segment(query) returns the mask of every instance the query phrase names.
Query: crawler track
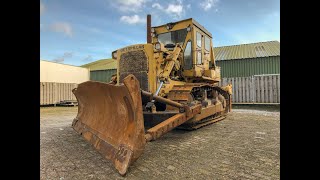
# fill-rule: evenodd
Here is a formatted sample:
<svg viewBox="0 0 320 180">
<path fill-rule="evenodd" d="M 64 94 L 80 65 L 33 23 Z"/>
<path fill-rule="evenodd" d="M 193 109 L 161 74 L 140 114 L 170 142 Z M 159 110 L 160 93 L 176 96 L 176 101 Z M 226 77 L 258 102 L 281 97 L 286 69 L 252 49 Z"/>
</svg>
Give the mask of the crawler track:
<svg viewBox="0 0 320 180">
<path fill-rule="evenodd" d="M 185 123 L 178 127 L 180 129 L 193 130 L 198 129 L 204 126 L 217 122 L 226 118 L 227 113 L 231 111 L 231 95 L 220 87 L 211 84 L 203 83 L 188 83 L 184 85 L 178 85 L 173 87 L 168 96 L 169 99 L 182 103 L 191 105 L 194 104 L 201 103 L 203 107 L 202 110 L 202 114 L 192 120 Z M 218 95 L 222 95 L 224 100 L 218 99 Z M 168 109 L 172 109 L 172 107 L 168 107 Z M 205 94 L 202 92 L 206 92 Z"/>
</svg>

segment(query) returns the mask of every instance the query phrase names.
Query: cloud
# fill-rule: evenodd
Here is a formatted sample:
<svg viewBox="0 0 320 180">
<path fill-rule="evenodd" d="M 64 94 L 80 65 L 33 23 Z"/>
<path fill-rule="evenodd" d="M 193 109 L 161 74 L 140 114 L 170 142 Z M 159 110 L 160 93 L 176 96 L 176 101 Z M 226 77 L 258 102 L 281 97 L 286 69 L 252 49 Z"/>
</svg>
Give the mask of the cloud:
<svg viewBox="0 0 320 180">
<path fill-rule="evenodd" d="M 45 11 L 46 9 L 44 3 L 40 1 L 40 15 L 42 15 Z"/>
<path fill-rule="evenodd" d="M 167 9 L 165 10 L 167 14 L 174 14 L 179 17 L 181 17 L 182 12 L 183 10 L 183 6 L 180 4 L 169 4 Z"/>
<path fill-rule="evenodd" d="M 112 4 L 114 7 L 123 12 L 137 12 L 141 11 L 145 4 L 148 0 L 115 0 Z"/>
<path fill-rule="evenodd" d="M 71 58 L 73 56 L 73 52 L 65 52 L 63 56 L 59 57 L 54 59 L 53 62 L 62 63 L 64 62 L 65 58 Z"/>
<path fill-rule="evenodd" d="M 72 37 L 73 33 L 72 27 L 69 23 L 65 22 L 56 22 L 52 24 L 51 24 L 49 28 L 50 28 L 51 31 L 63 33 L 68 36 L 71 37 Z"/>
<path fill-rule="evenodd" d="M 145 23 L 146 21 L 146 19 L 142 18 L 138 15 L 135 15 L 131 16 L 123 16 L 120 18 L 120 22 L 121 21 L 128 24 L 132 24 Z"/>
<path fill-rule="evenodd" d="M 87 62 L 89 61 L 92 61 L 93 59 L 91 55 L 86 56 L 84 59 L 81 60 Z"/>
<path fill-rule="evenodd" d="M 174 18 L 178 18 L 182 17 L 182 16 L 184 12 L 184 7 L 181 0 L 178 0 L 177 3 L 167 4 L 169 5 L 165 8 L 161 5 L 158 3 L 154 3 L 152 6 L 152 8 L 155 8 L 166 13 L 167 14 L 173 16 Z M 191 7 L 190 4 L 186 7 L 189 8 Z"/>
<path fill-rule="evenodd" d="M 216 6 L 219 1 L 220 0 L 205 0 L 200 3 L 200 7 L 204 9 L 203 10 L 207 11 L 211 9 L 211 8 Z"/>
<path fill-rule="evenodd" d="M 163 7 L 158 3 L 154 3 L 152 6 L 152 8 L 156 8 L 160 10 L 163 10 Z"/>
</svg>

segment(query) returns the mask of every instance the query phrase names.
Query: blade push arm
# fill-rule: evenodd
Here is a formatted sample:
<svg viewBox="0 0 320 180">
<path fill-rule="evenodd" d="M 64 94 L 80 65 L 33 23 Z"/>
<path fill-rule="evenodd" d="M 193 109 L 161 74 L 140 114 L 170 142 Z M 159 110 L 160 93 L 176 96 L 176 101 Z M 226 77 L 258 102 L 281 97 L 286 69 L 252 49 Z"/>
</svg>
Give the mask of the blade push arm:
<svg viewBox="0 0 320 180">
<path fill-rule="evenodd" d="M 157 125 L 147 130 L 145 137 L 147 142 L 150 141 L 158 139 L 160 137 L 173 129 L 178 126 L 182 124 L 193 117 L 201 112 L 201 104 L 195 105 L 190 107 L 174 101 L 164 98 L 142 90 L 142 94 L 143 96 L 147 96 L 160 102 L 176 107 L 180 109 L 180 113 L 177 114 L 171 117 Z"/>
</svg>

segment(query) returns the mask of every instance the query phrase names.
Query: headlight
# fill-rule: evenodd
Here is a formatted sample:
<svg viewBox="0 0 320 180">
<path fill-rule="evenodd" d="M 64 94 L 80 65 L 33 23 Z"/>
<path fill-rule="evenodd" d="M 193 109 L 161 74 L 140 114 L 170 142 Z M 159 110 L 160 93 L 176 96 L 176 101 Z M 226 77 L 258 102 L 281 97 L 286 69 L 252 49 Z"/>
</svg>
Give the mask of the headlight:
<svg viewBox="0 0 320 180">
<path fill-rule="evenodd" d="M 151 32 L 154 33 L 155 31 L 155 29 L 153 28 L 151 28 Z"/>
<path fill-rule="evenodd" d="M 191 31 L 191 27 L 189 25 L 187 28 L 188 33 L 189 32 Z"/>
<path fill-rule="evenodd" d="M 113 51 L 112 53 L 112 57 L 113 59 L 117 59 L 117 51 Z"/>
<path fill-rule="evenodd" d="M 155 33 L 151 33 L 152 38 L 153 37 L 156 37 L 158 35 Z"/>
<path fill-rule="evenodd" d="M 155 44 L 155 49 L 159 51 L 160 49 L 161 51 L 161 44 L 159 42 Z"/>
</svg>

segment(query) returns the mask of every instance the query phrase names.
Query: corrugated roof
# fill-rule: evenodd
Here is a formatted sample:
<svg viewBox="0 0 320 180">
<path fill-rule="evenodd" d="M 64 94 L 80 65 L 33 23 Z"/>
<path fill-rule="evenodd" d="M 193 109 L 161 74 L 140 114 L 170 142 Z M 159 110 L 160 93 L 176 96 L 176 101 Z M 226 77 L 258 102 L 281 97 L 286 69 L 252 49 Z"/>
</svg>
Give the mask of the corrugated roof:
<svg viewBox="0 0 320 180">
<path fill-rule="evenodd" d="M 96 61 L 80 66 L 83 67 L 88 68 L 92 71 L 97 70 L 116 69 L 117 65 L 117 61 L 113 59 L 103 59 Z"/>
<path fill-rule="evenodd" d="M 276 56 L 280 56 L 280 42 L 276 41 L 268 41 L 266 42 L 261 42 L 248 44 L 244 44 L 228 46 L 215 47 L 214 50 L 215 58 L 217 61 L 222 60 L 243 59 L 248 58 L 265 57 Z"/>
</svg>

